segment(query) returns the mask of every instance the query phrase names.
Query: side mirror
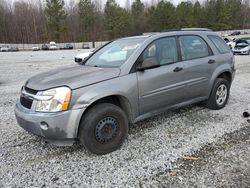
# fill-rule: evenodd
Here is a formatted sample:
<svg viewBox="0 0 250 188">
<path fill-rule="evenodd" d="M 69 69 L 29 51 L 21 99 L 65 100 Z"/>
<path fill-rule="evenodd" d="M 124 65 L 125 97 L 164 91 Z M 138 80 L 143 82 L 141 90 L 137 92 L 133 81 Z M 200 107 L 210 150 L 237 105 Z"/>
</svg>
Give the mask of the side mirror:
<svg viewBox="0 0 250 188">
<path fill-rule="evenodd" d="M 155 57 L 153 57 L 145 59 L 142 63 L 141 62 L 137 68 L 138 71 L 143 71 L 149 69 L 155 68 L 160 66 L 159 62 L 158 61 Z"/>
</svg>

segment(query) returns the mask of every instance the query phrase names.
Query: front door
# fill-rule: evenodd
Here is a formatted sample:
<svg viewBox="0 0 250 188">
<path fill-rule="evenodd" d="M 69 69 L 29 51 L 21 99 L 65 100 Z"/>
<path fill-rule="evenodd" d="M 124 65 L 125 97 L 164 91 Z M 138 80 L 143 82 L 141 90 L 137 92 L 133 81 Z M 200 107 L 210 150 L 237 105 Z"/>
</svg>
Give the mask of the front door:
<svg viewBox="0 0 250 188">
<path fill-rule="evenodd" d="M 159 39 L 150 44 L 145 50 L 142 55 L 142 59 L 144 60 L 147 58 L 156 58 L 161 66 L 156 68 L 155 68 L 137 72 L 138 85 L 139 95 L 139 101 L 140 115 L 145 114 L 156 110 L 174 105 L 182 102 L 186 100 L 185 89 L 185 69 L 182 62 L 179 61 L 176 39 L 175 37 L 168 37 Z"/>
</svg>

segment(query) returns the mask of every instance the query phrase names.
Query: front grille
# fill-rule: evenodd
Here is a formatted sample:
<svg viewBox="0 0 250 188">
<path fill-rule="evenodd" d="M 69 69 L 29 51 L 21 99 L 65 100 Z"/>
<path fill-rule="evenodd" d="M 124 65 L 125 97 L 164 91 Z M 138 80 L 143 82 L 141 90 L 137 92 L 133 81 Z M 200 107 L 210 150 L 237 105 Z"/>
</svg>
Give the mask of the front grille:
<svg viewBox="0 0 250 188">
<path fill-rule="evenodd" d="M 33 101 L 30 99 L 24 98 L 26 97 L 21 96 L 20 99 L 20 101 L 21 105 L 25 107 L 26 108 L 31 109 L 31 108 Z"/>
<path fill-rule="evenodd" d="M 33 101 L 32 99 L 27 98 L 22 95 L 21 94 L 20 101 L 21 105 L 28 109 L 32 109 L 31 108 Z M 35 95 L 39 92 L 38 91 L 25 87 L 24 86 L 24 90 L 28 93 L 33 94 L 31 95 Z"/>
</svg>

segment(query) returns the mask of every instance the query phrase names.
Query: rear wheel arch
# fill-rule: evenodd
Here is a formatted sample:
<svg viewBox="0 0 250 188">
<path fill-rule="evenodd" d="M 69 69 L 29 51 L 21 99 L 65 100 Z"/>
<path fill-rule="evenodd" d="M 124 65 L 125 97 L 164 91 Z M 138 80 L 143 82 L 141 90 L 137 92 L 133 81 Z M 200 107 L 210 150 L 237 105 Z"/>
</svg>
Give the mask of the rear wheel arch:
<svg viewBox="0 0 250 188">
<path fill-rule="evenodd" d="M 229 97 L 230 91 L 230 84 L 228 80 L 224 78 L 218 77 L 217 77 L 215 81 L 209 97 L 207 101 L 206 102 L 206 107 L 210 108 L 208 109 L 218 110 L 222 108 L 224 108 L 227 103 Z M 224 87 L 225 91 L 219 90 L 222 87 Z M 220 99 L 222 103 L 218 103 L 218 102 Z"/>
<path fill-rule="evenodd" d="M 230 70 L 231 70 L 230 67 L 223 65 L 224 66 L 217 67 L 217 68 L 214 72 L 210 80 L 208 89 L 207 90 L 207 99 L 209 98 L 212 92 L 214 86 L 217 79 L 220 78 L 227 80 L 229 84 L 229 89 L 231 86 L 231 84 L 233 80 L 233 76 Z"/>
<path fill-rule="evenodd" d="M 231 72 L 227 71 L 221 73 L 216 77 L 218 78 L 222 78 L 228 81 L 231 86 L 232 80 L 232 76 Z"/>
<path fill-rule="evenodd" d="M 208 95 L 209 93 L 208 97 L 209 96 L 215 83 L 216 79 L 221 78 L 226 79 L 229 83 L 231 87 L 232 79 L 233 79 L 232 74 L 230 71 L 230 67 L 225 67 L 225 65 L 218 67 L 214 72 L 211 78 L 210 83 L 208 89 Z"/>
</svg>

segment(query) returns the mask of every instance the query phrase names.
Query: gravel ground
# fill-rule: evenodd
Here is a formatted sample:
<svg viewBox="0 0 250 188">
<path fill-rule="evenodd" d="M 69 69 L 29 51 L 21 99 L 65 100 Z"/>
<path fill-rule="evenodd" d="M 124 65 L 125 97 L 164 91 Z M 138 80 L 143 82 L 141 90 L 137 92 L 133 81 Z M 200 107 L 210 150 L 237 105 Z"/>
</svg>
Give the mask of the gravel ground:
<svg viewBox="0 0 250 188">
<path fill-rule="evenodd" d="M 250 187 L 250 123 L 242 117 L 243 111 L 249 108 L 250 98 L 250 56 L 236 56 L 237 73 L 232 86 L 230 99 L 227 106 L 223 109 L 218 111 L 209 110 L 201 106 L 194 105 L 174 111 L 165 113 L 140 122 L 131 126 L 129 136 L 120 150 L 104 156 L 97 156 L 76 145 L 72 147 L 58 147 L 45 143 L 43 139 L 32 135 L 24 131 L 17 125 L 14 114 L 14 107 L 16 99 L 20 93 L 20 88 L 28 78 L 37 73 L 73 63 L 73 57 L 80 51 L 33 52 L 0 53 L 0 157 L 0 187 L 111 187 L 159 187 L 163 186 L 172 187 Z"/>
</svg>

